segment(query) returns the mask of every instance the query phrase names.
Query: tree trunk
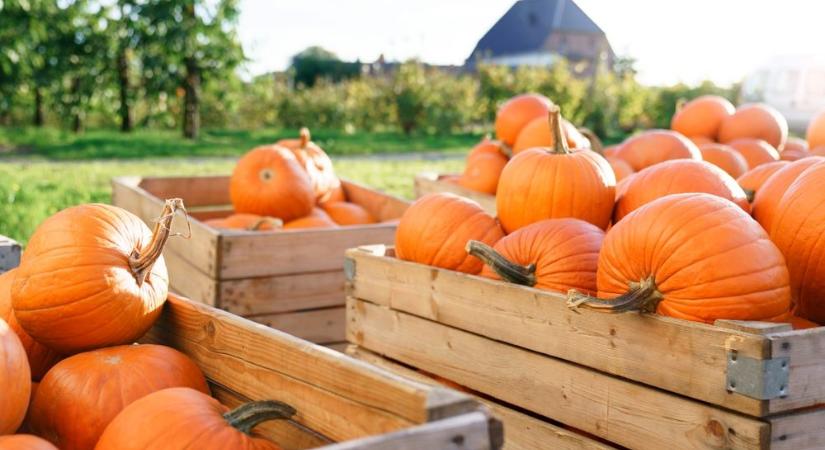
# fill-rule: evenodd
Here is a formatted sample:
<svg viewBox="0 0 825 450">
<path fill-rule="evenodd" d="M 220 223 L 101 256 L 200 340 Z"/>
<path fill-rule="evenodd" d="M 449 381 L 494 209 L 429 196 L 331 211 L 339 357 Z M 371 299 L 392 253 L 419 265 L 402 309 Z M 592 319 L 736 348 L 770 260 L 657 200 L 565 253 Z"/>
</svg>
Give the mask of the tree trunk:
<svg viewBox="0 0 825 450">
<path fill-rule="evenodd" d="M 184 104 L 184 137 L 194 139 L 198 137 L 200 124 L 199 107 L 199 102 L 200 84 L 201 82 L 199 69 L 195 58 L 191 57 L 186 59 L 186 68 L 187 70 L 184 82 L 185 93 Z"/>
<path fill-rule="evenodd" d="M 72 81 L 71 91 L 74 104 L 72 108 L 72 131 L 79 134 L 82 130 L 82 117 L 80 93 L 80 79 L 75 77 Z"/>
<path fill-rule="evenodd" d="M 124 48 L 119 52 L 118 59 L 118 73 L 120 92 L 120 106 L 119 110 L 121 122 L 121 132 L 130 132 L 133 128 L 133 120 L 132 111 L 129 102 L 129 93 L 130 87 L 129 83 L 128 58 L 128 54 Z"/>
<path fill-rule="evenodd" d="M 35 86 L 34 90 L 35 98 L 35 102 L 34 104 L 35 108 L 33 120 L 33 125 L 36 127 L 42 127 L 44 124 L 43 101 L 42 94 L 42 90 L 40 86 Z"/>
</svg>

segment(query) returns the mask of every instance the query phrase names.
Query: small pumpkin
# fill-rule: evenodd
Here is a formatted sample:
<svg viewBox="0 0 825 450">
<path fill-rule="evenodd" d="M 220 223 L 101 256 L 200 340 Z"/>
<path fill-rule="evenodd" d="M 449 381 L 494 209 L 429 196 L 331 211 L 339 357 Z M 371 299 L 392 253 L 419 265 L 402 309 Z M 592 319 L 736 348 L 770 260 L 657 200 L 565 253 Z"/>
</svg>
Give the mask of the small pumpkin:
<svg viewBox="0 0 825 450">
<path fill-rule="evenodd" d="M 780 150 L 782 149 L 788 136 L 788 124 L 786 119 L 773 107 L 760 103 L 741 105 L 734 113 L 723 121 L 719 132 L 719 142 L 729 144 L 736 140 L 746 138 L 764 140 L 775 149 Z"/>
<path fill-rule="evenodd" d="M 503 228 L 508 233 L 543 219 L 572 217 L 584 220 L 604 229 L 609 225 L 615 194 L 615 177 L 609 164 L 603 157 L 590 150 L 570 150 L 562 133 L 559 110 L 555 106 L 550 113 L 555 135 L 553 147 L 526 150 L 514 156 L 505 167 L 500 178 L 496 198 L 498 215 Z"/>
<path fill-rule="evenodd" d="M 703 145 L 709 144 L 713 144 L 716 142 L 715 141 L 709 138 L 702 136 L 691 136 L 693 137 L 688 137 L 689 140 L 694 143 L 697 147 L 701 147 Z"/>
<path fill-rule="evenodd" d="M 402 216 L 396 231 L 396 256 L 400 259 L 461 272 L 476 274 L 481 271 L 483 263 L 475 257 L 467 255 L 464 248 L 468 240 L 477 240 L 493 246 L 504 235 L 499 224 L 474 201 L 448 193 L 431 193 L 420 198 L 407 209 Z"/>
<path fill-rule="evenodd" d="M 372 224 L 377 222 L 376 218 L 368 211 L 363 207 L 357 204 L 348 202 L 327 202 L 321 205 L 322 208 L 336 224 L 345 226 L 348 225 L 357 225 Z"/>
<path fill-rule="evenodd" d="M 679 133 L 668 130 L 649 130 L 641 133 L 628 139 L 620 146 L 615 155 L 629 163 L 636 172 L 645 168 L 664 161 L 675 159 L 684 159 L 701 160 L 701 154 L 697 146 Z"/>
<path fill-rule="evenodd" d="M 304 127 L 299 130 L 299 139 L 285 139 L 278 141 L 275 145 L 289 149 L 295 156 L 310 178 L 317 202 L 321 203 L 332 200 L 341 201 L 342 190 L 340 181 L 335 174 L 332 161 L 323 149 L 311 141 L 311 136 L 308 128 Z"/>
<path fill-rule="evenodd" d="M 181 199 L 168 200 L 152 232 L 136 215 L 117 207 L 100 204 L 88 204 L 68 208 L 48 218 L 33 233 L 14 278 L 11 294 L 15 317 L 21 326 L 32 338 L 62 354 L 69 354 L 91 349 L 134 342 L 150 328 L 159 315 L 168 293 L 168 275 L 162 252 L 171 231 L 171 224 L 176 212 L 184 208 Z"/>
<path fill-rule="evenodd" d="M 553 147 L 555 140 L 551 127 L 552 123 L 548 113 L 540 117 L 535 118 L 524 127 L 512 147 L 512 151 L 514 155 L 528 149 L 539 147 Z M 576 127 L 563 118 L 561 122 L 562 127 L 562 131 L 569 147 L 575 149 L 581 149 L 590 148 L 590 141 L 576 129 Z"/>
<path fill-rule="evenodd" d="M 812 157 L 793 162 L 778 170 L 769 178 L 764 183 L 759 190 L 757 190 L 753 201 L 752 214 L 757 221 L 762 225 L 764 229 L 770 232 L 775 217 L 779 209 L 781 209 L 781 203 L 784 195 L 788 189 L 801 174 L 810 167 L 820 162 L 825 161 L 824 157 Z"/>
<path fill-rule="evenodd" d="M 230 181 L 230 196 L 235 212 L 246 213 L 279 218 L 285 222 L 302 217 L 310 213 L 316 201 L 316 196 L 312 181 L 294 154 L 288 148 L 272 145 L 256 147 L 244 155 L 238 162 L 233 171 Z"/>
<path fill-rule="evenodd" d="M 538 94 L 523 94 L 514 97 L 505 102 L 497 111 L 495 123 L 495 131 L 497 139 L 506 145 L 512 147 L 521 131 L 525 125 L 535 118 L 545 116 L 553 103 L 547 98 Z"/>
<path fill-rule="evenodd" d="M 787 140 L 783 149 L 783 152 L 788 151 L 808 151 L 809 149 L 808 143 L 806 140 L 793 136 L 789 136 Z"/>
<path fill-rule="evenodd" d="M 623 160 L 615 157 L 605 157 L 613 170 L 617 183 L 626 178 L 635 172 L 629 164 Z"/>
<path fill-rule="evenodd" d="M 574 289 L 590 293 L 596 293 L 596 275 L 598 256 L 604 236 L 604 231 L 592 224 L 576 219 L 545 219 L 519 229 L 501 239 L 492 247 L 478 241 L 470 241 L 467 246 L 468 253 L 477 257 L 485 263 L 480 276 L 496 279 L 503 279 L 512 283 L 548 290 L 563 292 Z"/>
<path fill-rule="evenodd" d="M 743 138 L 729 142 L 728 145 L 742 155 L 747 162 L 749 170 L 760 165 L 779 160 L 779 152 L 763 139 Z"/>
<path fill-rule="evenodd" d="M 603 148 L 602 153 L 602 154 L 605 158 L 614 157 L 616 152 L 618 151 L 619 146 L 618 144 L 614 144 Z"/>
<path fill-rule="evenodd" d="M 806 139 L 808 146 L 808 148 L 825 147 L 825 109 L 816 115 L 809 123 L 806 133 Z"/>
<path fill-rule="evenodd" d="M 712 141 L 716 139 L 719 134 L 722 123 L 735 112 L 735 107 L 730 101 L 722 97 L 714 95 L 705 95 L 696 98 L 684 104 L 674 115 L 671 121 L 671 129 L 686 136 L 707 138 Z"/>
<path fill-rule="evenodd" d="M 766 163 L 751 169 L 737 179 L 737 183 L 744 189 L 750 201 L 752 201 L 756 191 L 761 187 L 768 178 L 781 168 L 789 164 L 789 161 L 776 161 L 774 162 Z"/>
<path fill-rule="evenodd" d="M 465 169 L 458 181 L 458 185 L 474 191 L 495 195 L 496 190 L 499 178 L 502 171 L 508 160 L 501 143 L 491 140 L 485 139 L 472 150 L 468 156 Z"/>
<path fill-rule="evenodd" d="M 63 450 L 76 450 L 93 448 L 106 427 L 124 408 L 136 400 L 156 391 L 171 387 L 189 387 L 208 394 L 209 390 L 204 376 L 196 364 L 183 354 L 171 348 L 159 345 L 142 344 L 111 347 L 78 354 L 65 359 L 53 367 L 41 381 L 28 418 L 29 427 L 33 433 L 46 438 Z"/>
<path fill-rule="evenodd" d="M 718 196 L 733 202 L 745 211 L 750 211 L 750 207 L 745 193 L 732 177 L 717 167 L 705 161 L 681 160 L 670 160 L 647 168 L 637 173 L 627 186 L 623 195 L 617 200 L 614 215 L 614 222 L 618 222 L 631 212 L 657 199 L 671 194 L 688 193 L 705 193 Z"/>
<path fill-rule="evenodd" d="M 286 223 L 283 227 L 284 230 L 288 230 L 314 228 L 335 228 L 338 226 L 334 220 L 322 209 L 315 207 L 311 213 L 303 217 Z"/>
<path fill-rule="evenodd" d="M 0 436 L 0 450 L 58 450 L 57 448 L 47 441 L 37 436 L 26 434 L 17 434 L 13 435 Z"/>
<path fill-rule="evenodd" d="M 584 307 L 607 312 L 619 312 L 637 310 L 711 324 L 718 319 L 747 320 L 772 320 L 788 313 L 790 305 L 789 275 L 782 255 L 759 224 L 734 203 L 714 195 L 690 193 L 669 195 L 658 199 L 638 209 L 613 226 L 606 236 L 600 253 L 597 273 L 598 299 L 573 292 L 569 295 L 568 305 L 572 308 Z"/>
<path fill-rule="evenodd" d="M 819 146 L 815 147 L 810 150 L 810 155 L 815 156 L 825 156 L 825 145 L 821 146 Z"/>
<path fill-rule="evenodd" d="M 734 149 L 724 144 L 711 143 L 699 146 L 703 160 L 715 165 L 723 170 L 733 177 L 737 178 L 743 175 L 748 169 L 748 162 L 741 154 Z"/>
<path fill-rule="evenodd" d="M 786 143 L 786 149 L 780 153 L 780 160 L 787 161 L 794 161 L 812 156 L 811 153 L 806 150 L 794 149 L 788 149 Z"/>
<path fill-rule="evenodd" d="M 25 351 L 19 339 L 4 320 L 0 319 L 0 387 L 0 426 L 0 435 L 11 434 L 19 428 L 25 417 L 29 401 L 31 389 L 31 374 Z"/>
<path fill-rule="evenodd" d="M 283 226 L 283 221 L 277 218 L 260 216 L 255 214 L 241 213 L 236 213 L 229 216 L 222 218 L 206 220 L 204 223 L 212 227 L 220 229 L 226 229 L 252 231 L 269 231 L 279 229 Z"/>
</svg>

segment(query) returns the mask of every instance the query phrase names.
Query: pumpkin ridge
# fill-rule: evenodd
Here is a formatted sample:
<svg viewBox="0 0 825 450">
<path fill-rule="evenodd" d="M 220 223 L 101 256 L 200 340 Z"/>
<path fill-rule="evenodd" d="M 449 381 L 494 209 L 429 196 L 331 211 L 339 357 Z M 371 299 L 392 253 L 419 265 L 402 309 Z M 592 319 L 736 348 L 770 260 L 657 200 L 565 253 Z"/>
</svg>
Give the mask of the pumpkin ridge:
<svg viewBox="0 0 825 450">
<path fill-rule="evenodd" d="M 820 245 L 825 237 L 825 233 L 821 233 L 818 237 L 814 244 L 807 246 L 806 250 L 808 252 L 805 258 L 804 271 L 801 278 L 803 280 L 807 280 L 809 272 L 814 265 L 812 264 L 812 260 L 815 256 L 819 256 L 815 249 L 820 248 Z M 798 297 L 803 289 L 802 288 L 802 284 L 800 283 L 799 293 L 793 297 L 794 304 L 798 301 Z M 813 210 L 817 209 L 825 205 L 825 198 L 821 201 Z M 803 225 L 807 225 L 810 218 L 806 218 L 803 222 Z"/>
<path fill-rule="evenodd" d="M 757 274 L 774 270 L 778 268 L 782 268 L 783 264 L 774 264 L 774 265 L 759 269 L 755 271 L 750 270 L 740 273 L 738 273 L 720 278 L 695 284 L 691 284 L 688 288 L 695 288 L 718 282 L 727 281 L 734 278 Z M 745 292 L 737 295 L 748 295 L 764 291 L 754 291 L 752 292 Z M 669 291 L 675 293 L 684 289 L 678 289 L 674 291 Z M 714 297 L 717 298 L 727 298 L 725 297 Z M 781 289 L 780 287 L 775 289 Z M 668 300 L 671 300 L 670 296 Z"/>
<path fill-rule="evenodd" d="M 741 302 L 742 297 L 759 294 L 763 294 L 763 297 L 776 297 L 774 294 L 790 289 L 788 285 L 784 285 L 784 286 L 773 288 L 767 290 L 751 292 L 742 294 L 737 293 L 736 295 L 720 297 L 709 297 L 708 300 L 712 300 L 718 302 L 731 302 L 731 304 L 735 304 L 735 302 Z M 683 316 L 694 318 L 698 321 L 708 323 L 706 318 L 680 310 L 677 312 Z M 683 306 L 690 306 L 691 302 L 681 301 L 677 301 L 676 304 Z M 674 309 L 673 300 L 669 296 L 668 299 L 671 309 Z M 772 302 L 772 307 L 781 306 L 783 302 Z M 781 315 L 786 312 L 793 310 L 793 306 L 789 309 L 785 309 L 777 315 Z M 765 302 L 763 301 L 760 306 L 765 306 Z M 749 306 L 751 305 L 743 305 L 742 307 Z M 767 320 L 759 320 L 763 322 Z"/>
<path fill-rule="evenodd" d="M 653 248 L 645 252 L 645 267 L 649 272 L 657 255 L 663 250 L 663 246 L 673 237 L 673 235 L 686 228 L 695 221 L 704 218 L 706 214 L 701 214 L 682 224 L 680 229 L 673 230 L 673 233 L 665 238 L 663 238 L 668 229 L 667 227 L 662 227 L 654 243 Z M 679 251 L 685 245 L 690 241 L 686 240 L 675 249 L 671 250 L 670 253 L 660 265 L 660 267 L 666 267 L 671 257 Z M 667 214 L 671 209 L 683 209 L 682 205 L 687 199 L 682 200 L 669 205 L 660 213 L 663 215 Z M 649 234 L 650 229 L 644 231 Z M 648 273 L 644 276 L 649 276 L 652 274 Z M 644 204 L 640 209 L 644 208 Z"/>
</svg>

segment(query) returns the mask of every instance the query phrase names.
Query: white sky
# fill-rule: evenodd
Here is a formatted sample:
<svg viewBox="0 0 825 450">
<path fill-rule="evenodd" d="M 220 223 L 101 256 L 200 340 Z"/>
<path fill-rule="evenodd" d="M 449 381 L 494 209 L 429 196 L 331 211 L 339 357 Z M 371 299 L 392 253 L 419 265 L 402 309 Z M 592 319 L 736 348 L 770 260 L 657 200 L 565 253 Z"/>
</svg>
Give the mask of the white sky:
<svg viewBox="0 0 825 450">
<path fill-rule="evenodd" d="M 774 57 L 791 54 L 825 55 L 825 0 L 576 0 L 577 4 L 605 31 L 615 51 L 636 58 L 642 82 L 650 84 L 693 83 L 706 79 L 725 84 L 739 80 L 750 71 Z M 253 75 L 286 68 L 292 55 L 311 45 L 319 45 L 336 53 L 344 60 L 374 61 L 382 52 L 389 60 L 402 60 L 414 57 L 436 64 L 462 64 L 480 38 L 516 0 L 241 0 L 240 35 L 249 59 L 248 71 Z"/>
</svg>

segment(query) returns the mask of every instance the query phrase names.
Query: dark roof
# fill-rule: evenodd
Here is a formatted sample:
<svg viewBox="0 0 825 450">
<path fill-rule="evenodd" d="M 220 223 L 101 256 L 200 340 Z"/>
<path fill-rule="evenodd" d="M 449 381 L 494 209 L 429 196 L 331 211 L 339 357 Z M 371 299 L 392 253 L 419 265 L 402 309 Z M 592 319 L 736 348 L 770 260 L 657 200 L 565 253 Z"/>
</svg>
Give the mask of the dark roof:
<svg viewBox="0 0 825 450">
<path fill-rule="evenodd" d="M 571 0 L 519 0 L 510 8 L 482 38 L 478 43 L 468 59 L 468 63 L 477 55 L 492 56 L 525 53 L 540 49 L 553 30 L 573 31 L 605 35 L 600 27 L 594 22 Z"/>
</svg>

